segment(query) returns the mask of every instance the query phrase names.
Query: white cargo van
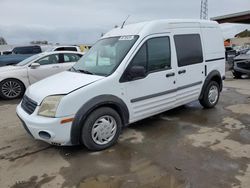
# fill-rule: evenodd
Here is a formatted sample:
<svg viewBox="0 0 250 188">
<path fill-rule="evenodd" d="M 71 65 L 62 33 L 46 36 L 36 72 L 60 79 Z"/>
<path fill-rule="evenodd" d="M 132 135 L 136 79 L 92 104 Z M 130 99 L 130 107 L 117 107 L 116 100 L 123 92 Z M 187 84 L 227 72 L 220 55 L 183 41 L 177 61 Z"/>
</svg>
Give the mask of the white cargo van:
<svg viewBox="0 0 250 188">
<path fill-rule="evenodd" d="M 101 150 L 111 146 L 116 142 L 123 127 L 140 120 L 193 101 L 198 100 L 206 108 L 212 108 L 217 104 L 222 87 L 222 81 L 225 76 L 225 55 L 222 35 L 219 26 L 216 22 L 195 20 L 158 20 L 129 25 L 111 30 L 95 44 L 86 55 L 81 58 L 70 70 L 45 79 L 29 87 L 22 101 L 17 108 L 17 113 L 23 123 L 26 130 L 36 139 L 42 140 L 55 145 L 68 145 L 83 144 L 91 150 Z"/>
</svg>

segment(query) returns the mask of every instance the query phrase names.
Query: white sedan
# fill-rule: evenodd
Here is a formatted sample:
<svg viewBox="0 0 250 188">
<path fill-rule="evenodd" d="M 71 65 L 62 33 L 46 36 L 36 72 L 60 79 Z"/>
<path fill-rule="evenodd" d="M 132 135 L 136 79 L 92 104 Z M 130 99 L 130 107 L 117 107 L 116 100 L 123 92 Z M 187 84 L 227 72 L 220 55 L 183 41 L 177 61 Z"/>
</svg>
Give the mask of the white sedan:
<svg viewBox="0 0 250 188">
<path fill-rule="evenodd" d="M 21 97 L 24 93 L 26 88 L 30 85 L 38 81 L 47 77 L 63 71 L 67 70 L 73 66 L 84 54 L 80 52 L 64 51 L 57 51 L 55 52 L 46 52 L 34 55 L 22 61 L 16 65 L 12 66 L 0 67 L 0 96 L 4 99 L 13 99 Z"/>
</svg>

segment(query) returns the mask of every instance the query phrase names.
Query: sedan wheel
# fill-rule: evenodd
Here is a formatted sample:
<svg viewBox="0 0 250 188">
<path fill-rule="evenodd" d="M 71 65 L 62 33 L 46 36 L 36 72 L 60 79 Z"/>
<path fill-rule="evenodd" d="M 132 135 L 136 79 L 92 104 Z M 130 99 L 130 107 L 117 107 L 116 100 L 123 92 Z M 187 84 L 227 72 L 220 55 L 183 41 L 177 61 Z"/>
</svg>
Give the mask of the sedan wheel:
<svg viewBox="0 0 250 188">
<path fill-rule="evenodd" d="M 21 97 L 24 93 L 24 87 L 22 83 L 20 81 L 12 79 L 7 79 L 9 80 L 6 80 L 0 83 L 0 96 L 5 99 L 13 99 Z"/>
</svg>

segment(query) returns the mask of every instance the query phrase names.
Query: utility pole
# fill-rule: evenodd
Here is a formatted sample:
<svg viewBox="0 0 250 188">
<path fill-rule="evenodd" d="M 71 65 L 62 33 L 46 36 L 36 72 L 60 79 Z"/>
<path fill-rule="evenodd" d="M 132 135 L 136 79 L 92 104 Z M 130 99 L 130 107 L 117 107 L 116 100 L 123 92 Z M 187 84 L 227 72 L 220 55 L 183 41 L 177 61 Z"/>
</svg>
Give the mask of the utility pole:
<svg viewBox="0 0 250 188">
<path fill-rule="evenodd" d="M 201 6 L 200 15 L 200 19 L 208 20 L 208 0 L 201 0 Z"/>
</svg>

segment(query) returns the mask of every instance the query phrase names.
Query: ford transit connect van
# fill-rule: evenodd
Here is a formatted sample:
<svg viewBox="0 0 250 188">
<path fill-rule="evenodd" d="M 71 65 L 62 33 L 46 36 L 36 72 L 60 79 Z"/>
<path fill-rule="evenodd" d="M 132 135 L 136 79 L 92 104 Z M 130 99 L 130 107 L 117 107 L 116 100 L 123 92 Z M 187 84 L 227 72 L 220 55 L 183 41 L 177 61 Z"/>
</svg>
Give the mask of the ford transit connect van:
<svg viewBox="0 0 250 188">
<path fill-rule="evenodd" d="M 35 138 L 56 145 L 69 145 L 84 144 L 89 150 L 101 150 L 111 146 L 116 142 L 123 127 L 132 123 L 193 101 L 198 100 L 206 108 L 212 108 L 217 104 L 222 88 L 223 79 L 225 75 L 225 54 L 222 35 L 219 26 L 216 22 L 195 20 L 158 20 L 129 25 L 114 29 L 101 38 L 70 70 L 45 79 L 34 84 L 28 88 L 22 101 L 17 108 L 17 113 L 23 123 L 26 130 Z"/>
</svg>

